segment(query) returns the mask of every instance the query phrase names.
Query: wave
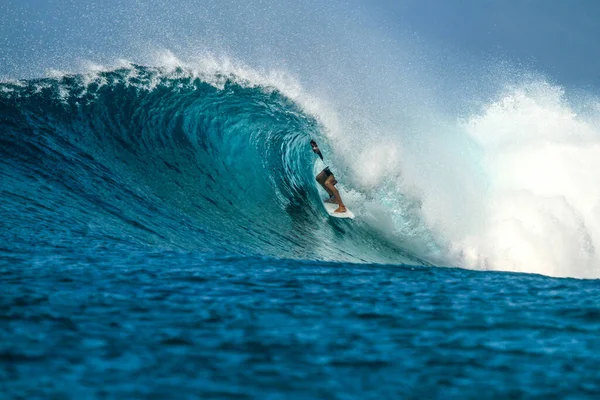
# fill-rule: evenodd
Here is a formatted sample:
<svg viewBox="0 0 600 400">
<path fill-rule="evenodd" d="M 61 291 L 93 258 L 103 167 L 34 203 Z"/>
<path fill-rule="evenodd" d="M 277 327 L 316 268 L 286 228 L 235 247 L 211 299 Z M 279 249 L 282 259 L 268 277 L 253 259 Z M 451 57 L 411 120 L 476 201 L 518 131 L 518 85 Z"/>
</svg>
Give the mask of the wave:
<svg viewBox="0 0 600 400">
<path fill-rule="evenodd" d="M 321 121 L 264 79 L 217 71 L 199 72 L 183 68 L 156 68 L 131 65 L 113 70 L 25 81 L 6 82 L 0 86 L 0 134 L 3 177 L 2 188 L 12 251 L 94 245 L 104 248 L 133 245 L 169 250 L 358 262 L 425 263 L 409 251 L 389 242 L 367 224 L 330 220 L 321 205 L 313 171 L 314 157 L 308 144 L 311 137 L 326 142 Z"/>
<path fill-rule="evenodd" d="M 600 148 L 599 104 L 594 96 L 567 97 L 565 90 L 537 76 L 520 77 L 458 120 L 453 112 L 421 106 L 414 98 L 396 113 L 390 102 L 384 112 L 374 102 L 360 104 L 355 96 L 331 104 L 307 93 L 297 81 L 282 72 L 261 72 L 208 58 L 200 65 L 188 66 L 171 57 L 161 68 L 127 64 L 109 71 L 95 66 L 92 72 L 72 75 L 58 73 L 47 79 L 6 82 L 0 85 L 3 192 L 12 249 L 98 245 L 103 248 L 135 245 L 158 249 L 318 260 L 438 265 L 586 278 L 599 277 L 600 213 L 597 160 Z M 321 205 L 314 157 L 307 142 L 313 137 L 319 141 L 338 178 L 345 201 L 358 216 L 354 222 L 330 220 Z"/>
</svg>

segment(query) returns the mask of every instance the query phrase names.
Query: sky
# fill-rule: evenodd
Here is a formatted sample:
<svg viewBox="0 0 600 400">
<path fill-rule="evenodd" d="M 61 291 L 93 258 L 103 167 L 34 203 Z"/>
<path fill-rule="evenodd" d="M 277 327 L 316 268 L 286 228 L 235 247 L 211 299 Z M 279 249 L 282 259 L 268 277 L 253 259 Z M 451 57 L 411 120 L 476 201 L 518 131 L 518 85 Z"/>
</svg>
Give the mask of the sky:
<svg viewBox="0 0 600 400">
<path fill-rule="evenodd" d="M 147 43 L 160 44 L 171 49 L 201 43 L 209 48 L 230 49 L 249 58 L 270 57 L 285 62 L 295 58 L 311 57 L 311 49 L 327 46 L 329 35 L 348 35 L 354 41 L 360 41 L 359 33 L 371 29 L 386 40 L 419 45 L 466 59 L 498 59 L 533 68 L 561 84 L 595 90 L 600 88 L 600 76 L 597 72 L 600 56 L 596 49 L 600 33 L 600 2 L 593 0 L 357 0 L 323 2 L 314 0 L 283 1 L 269 0 L 249 0 L 244 2 L 224 0 L 0 0 L 0 77 L 23 78 L 42 75 L 48 70 L 66 68 L 76 59 L 104 60 L 111 58 L 130 58 L 142 52 Z M 338 37 L 330 42 L 341 43 Z"/>
<path fill-rule="evenodd" d="M 600 75 L 596 72 L 600 61 L 597 45 L 600 35 L 600 2 L 592 0 L 451 0 L 405 0 L 401 1 L 377 1 L 375 7 L 380 18 L 396 28 L 409 30 L 424 41 L 433 41 L 444 47 L 454 48 L 479 57 L 501 57 L 515 63 L 530 65 L 562 82 L 582 87 L 589 86 L 600 88 Z"/>
</svg>

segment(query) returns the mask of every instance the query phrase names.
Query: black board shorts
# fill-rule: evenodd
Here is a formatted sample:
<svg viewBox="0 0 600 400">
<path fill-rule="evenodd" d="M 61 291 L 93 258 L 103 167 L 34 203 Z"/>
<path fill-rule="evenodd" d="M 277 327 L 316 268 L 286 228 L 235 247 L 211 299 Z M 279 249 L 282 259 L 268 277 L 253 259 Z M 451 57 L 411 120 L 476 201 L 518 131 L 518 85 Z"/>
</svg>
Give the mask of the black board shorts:
<svg viewBox="0 0 600 400">
<path fill-rule="evenodd" d="M 330 167 L 326 167 L 326 168 L 322 170 L 322 173 L 324 173 L 326 177 L 327 179 L 328 177 L 333 175 L 329 168 Z"/>
</svg>

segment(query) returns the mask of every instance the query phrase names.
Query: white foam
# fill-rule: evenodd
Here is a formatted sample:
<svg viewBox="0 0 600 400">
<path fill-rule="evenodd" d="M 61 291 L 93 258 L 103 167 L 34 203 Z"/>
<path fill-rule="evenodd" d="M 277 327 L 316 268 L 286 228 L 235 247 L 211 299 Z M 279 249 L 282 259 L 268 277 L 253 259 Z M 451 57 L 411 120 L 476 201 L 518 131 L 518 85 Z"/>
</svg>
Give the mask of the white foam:
<svg viewBox="0 0 600 400">
<path fill-rule="evenodd" d="M 580 117 L 567 100 L 562 89 L 544 82 L 535 82 L 512 87 L 484 108 L 482 112 L 463 121 L 460 125 L 479 146 L 480 160 L 473 159 L 473 168 L 481 168 L 487 184 L 483 197 L 465 195 L 459 191 L 443 193 L 442 197 L 459 196 L 467 200 L 462 207 L 473 212 L 472 218 L 450 221 L 438 217 L 452 212 L 439 204 L 424 208 L 426 218 L 441 243 L 447 247 L 449 263 L 470 268 L 532 272 L 555 276 L 600 277 L 600 213 L 600 128 L 598 116 Z M 423 200 L 426 205 L 435 195 L 425 187 Z"/>
<path fill-rule="evenodd" d="M 419 121 L 412 136 L 405 125 L 397 132 L 384 128 L 347 125 L 340 129 L 328 127 L 327 131 L 338 162 L 346 167 L 338 179 L 362 195 L 363 209 L 353 206 L 363 219 L 386 236 L 418 255 L 436 263 L 475 269 L 527 272 L 562 277 L 600 278 L 600 111 L 598 100 L 589 95 L 583 99 L 567 99 L 563 88 L 539 79 L 509 86 L 479 111 L 463 119 L 452 121 L 431 110 L 422 113 L 430 116 L 430 122 Z"/>
</svg>

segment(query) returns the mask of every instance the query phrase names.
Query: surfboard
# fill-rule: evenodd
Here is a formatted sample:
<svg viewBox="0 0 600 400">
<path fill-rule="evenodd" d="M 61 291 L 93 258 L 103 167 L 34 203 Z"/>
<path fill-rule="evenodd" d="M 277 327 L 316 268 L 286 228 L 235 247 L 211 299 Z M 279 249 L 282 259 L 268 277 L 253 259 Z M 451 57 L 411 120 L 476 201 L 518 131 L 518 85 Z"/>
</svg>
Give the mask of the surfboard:
<svg viewBox="0 0 600 400">
<path fill-rule="evenodd" d="M 345 218 L 354 219 L 355 215 L 346 207 L 347 211 L 343 213 L 336 213 L 335 211 L 338 207 L 338 205 L 333 203 L 329 203 L 323 202 L 324 206 L 329 215 L 336 218 Z"/>
</svg>

